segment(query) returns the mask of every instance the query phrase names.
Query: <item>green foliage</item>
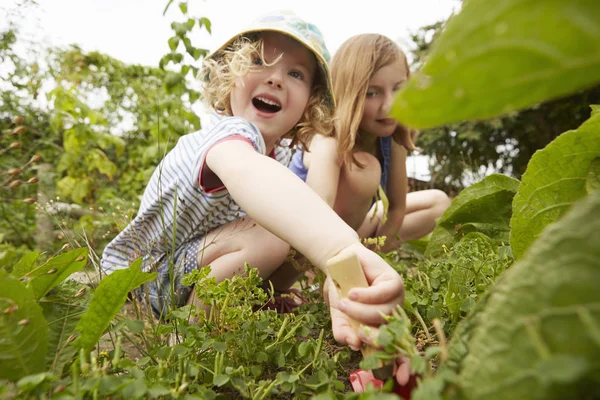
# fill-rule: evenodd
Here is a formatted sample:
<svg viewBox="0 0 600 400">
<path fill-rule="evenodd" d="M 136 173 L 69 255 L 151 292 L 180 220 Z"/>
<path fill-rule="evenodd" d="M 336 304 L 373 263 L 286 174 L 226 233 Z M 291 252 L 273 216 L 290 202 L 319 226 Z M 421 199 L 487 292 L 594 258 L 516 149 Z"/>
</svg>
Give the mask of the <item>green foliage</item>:
<svg viewBox="0 0 600 400">
<path fill-rule="evenodd" d="M 511 202 L 519 186 L 519 181 L 503 175 L 494 174 L 465 189 L 454 199 L 451 205 L 444 213 L 438 222 L 436 227 L 432 233 L 425 252 L 425 256 L 435 256 L 441 254 L 446 249 L 451 247 L 463 236 L 471 232 L 482 232 L 500 242 L 508 242 L 509 224 L 512 209 Z"/>
<path fill-rule="evenodd" d="M 487 120 L 470 120 L 453 123 L 423 130 L 417 138 L 417 144 L 430 159 L 430 168 L 433 185 L 449 192 L 460 190 L 469 183 L 480 179 L 492 172 L 507 174 L 519 179 L 535 151 L 543 148 L 563 132 L 576 128 L 590 117 L 590 105 L 600 103 L 600 84 L 562 98 L 543 102 L 523 110 L 513 112 Z M 444 24 L 440 22 L 420 29 L 412 35 L 413 70 L 420 68 L 442 31 Z M 489 74 L 495 74 L 494 65 L 490 64 Z"/>
<path fill-rule="evenodd" d="M 60 374 L 65 366 L 69 364 L 74 360 L 77 350 L 75 346 L 70 345 L 77 324 L 81 316 L 85 312 L 92 296 L 92 291 L 85 286 L 74 281 L 68 281 L 58 287 L 45 297 L 40 303 L 46 320 L 48 325 L 48 351 L 46 355 L 45 362 L 49 371 L 55 374 Z"/>
<path fill-rule="evenodd" d="M 453 247 L 437 257 L 430 257 L 412 262 L 406 271 L 405 288 L 405 303 L 404 307 L 420 321 L 421 325 L 418 330 L 424 333 L 436 318 L 445 321 L 445 330 L 449 335 L 453 330 L 455 325 L 471 311 L 479 299 L 493 283 L 512 263 L 513 259 L 507 246 L 500 246 L 482 232 L 471 232 L 462 237 Z"/>
<path fill-rule="evenodd" d="M 32 288 L 36 299 L 38 300 L 47 294 L 53 288 L 62 282 L 73 273 L 82 269 L 85 265 L 87 261 L 87 249 L 77 249 L 61 255 L 54 257 L 34 268 L 32 263 L 39 257 L 35 253 L 25 256 L 15 267 L 13 273 L 15 276 L 19 277 L 21 282 L 26 282 L 27 286 Z"/>
<path fill-rule="evenodd" d="M 509 270 L 490 296 L 468 346 L 468 352 L 461 365 L 459 384 L 466 398 L 513 399 L 554 398 L 590 398 L 594 384 L 598 386 L 597 373 L 600 368 L 600 297 L 596 284 L 600 279 L 600 252 L 597 245 L 600 241 L 600 193 L 596 192 L 576 205 L 565 217 L 545 230 L 525 256 Z"/>
<path fill-rule="evenodd" d="M 76 328 L 80 334 L 75 344 L 79 348 L 83 349 L 85 352 L 92 350 L 110 323 L 124 305 L 127 298 L 127 294 L 138 287 L 145 282 L 156 278 L 156 273 L 151 274 L 142 272 L 140 268 L 141 262 L 141 258 L 131 265 L 128 269 L 116 271 L 102 280 L 96 290 L 93 298 L 85 314 L 83 314 Z"/>
<path fill-rule="evenodd" d="M 511 244 L 515 258 L 520 258 L 528 247 L 533 243 L 547 225 L 555 221 L 568 210 L 573 202 L 585 196 L 589 190 L 586 186 L 586 182 L 591 182 L 592 178 L 587 179 L 589 174 L 594 175 L 592 167 L 595 160 L 600 158 L 600 115 L 595 115 L 576 130 L 566 132 L 542 150 L 538 152 L 532 157 L 527 170 L 523 177 L 519 191 L 513 202 L 514 213 L 511 222 Z"/>
<path fill-rule="evenodd" d="M 0 347 L 0 379 L 9 379 L 16 380 L 24 376 L 43 371 L 45 358 L 48 346 L 48 328 L 40 307 L 37 303 L 32 289 L 28 288 L 16 278 L 3 271 L 0 271 L 0 287 L 2 287 L 2 294 L 0 298 Z"/>
<path fill-rule="evenodd" d="M 415 73 L 399 94 L 392 109 L 392 115 L 404 124 L 420 128 L 426 128 L 461 120 L 489 118 L 588 87 L 600 82 L 600 50 L 597 45 L 600 33 L 595 27 L 600 19 L 600 6 L 595 0 L 579 0 L 567 2 L 556 0 L 537 1 L 513 0 L 493 3 L 483 0 L 471 0 L 464 3 L 461 12 L 450 20 L 436 42 L 421 71 Z M 530 24 L 533 17 L 538 23 Z"/>
</svg>

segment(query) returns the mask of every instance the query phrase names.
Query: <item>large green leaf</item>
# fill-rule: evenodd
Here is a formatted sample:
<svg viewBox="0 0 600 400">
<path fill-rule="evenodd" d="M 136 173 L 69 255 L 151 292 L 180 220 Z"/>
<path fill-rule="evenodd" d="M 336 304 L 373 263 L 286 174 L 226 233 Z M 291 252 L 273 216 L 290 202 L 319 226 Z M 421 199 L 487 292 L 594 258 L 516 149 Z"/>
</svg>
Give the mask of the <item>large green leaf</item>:
<svg viewBox="0 0 600 400">
<path fill-rule="evenodd" d="M 445 246 L 449 248 L 464 235 L 471 232 L 481 232 L 499 241 L 508 241 L 509 223 L 512 208 L 511 203 L 519 185 L 519 181 L 504 175 L 494 174 L 485 178 L 481 181 L 463 190 L 453 201 L 450 207 L 444 212 L 432 234 L 425 253 L 426 256 L 435 256 L 441 254 Z"/>
<path fill-rule="evenodd" d="M 31 252 L 24 255 L 13 267 L 11 274 L 12 275 L 17 278 L 20 278 L 31 271 L 35 268 L 35 263 L 39 256 L 39 254 L 35 252 Z"/>
<path fill-rule="evenodd" d="M 141 259 L 138 259 L 127 269 L 115 271 L 101 281 L 96 290 L 87 311 L 81 318 L 76 328 L 81 334 L 75 343 L 77 347 L 89 351 L 94 347 L 112 320 L 125 303 L 128 293 L 145 282 L 156 278 L 156 273 L 145 273 L 140 270 Z"/>
<path fill-rule="evenodd" d="M 0 270 L 0 379 L 16 380 L 24 376 L 43 371 L 45 366 L 44 361 L 48 344 L 48 328 L 40 307 L 35 300 L 33 292 L 17 279 Z"/>
<path fill-rule="evenodd" d="M 73 360 L 77 350 L 74 346 L 68 346 L 70 337 L 74 332 L 74 330 L 81 317 L 86 310 L 91 298 L 91 289 L 81 284 L 71 280 L 63 283 L 50 295 L 45 297 L 41 302 L 42 307 L 49 331 L 48 336 L 48 351 L 46 355 L 46 365 L 53 373 L 60 374 L 66 364 Z"/>
<path fill-rule="evenodd" d="M 595 115 L 575 130 L 566 132 L 557 138 L 545 148 L 535 153 L 529 163 L 518 192 L 513 201 L 513 215 L 511 221 L 510 241 L 515 259 L 521 257 L 526 249 L 533 243 L 547 225 L 555 221 L 566 212 L 573 202 L 581 198 L 587 193 L 586 184 L 592 161 L 600 156 L 600 115 Z"/>
<path fill-rule="evenodd" d="M 404 124 L 420 128 L 426 128 L 463 120 L 488 118 L 573 92 L 600 82 L 600 3 L 596 0 L 470 0 L 464 2 L 460 13 L 451 19 L 435 43 L 421 71 L 414 74 L 397 97 L 391 114 Z"/>
<path fill-rule="evenodd" d="M 52 258 L 23 276 L 21 280 L 27 282 L 28 286 L 32 287 L 36 299 L 40 299 L 50 290 L 62 282 L 73 273 L 82 269 L 86 265 L 88 252 L 87 248 L 79 248 Z"/>
<path fill-rule="evenodd" d="M 519 399 L 523 400 L 536 399 L 593 398 L 592 393 L 598 393 L 600 364 L 600 293 L 598 286 L 600 274 L 600 192 L 595 192 L 575 205 L 560 221 L 548 227 L 523 258 L 507 271 L 486 300 L 485 308 L 476 313 L 476 325 L 467 329 L 457 329 L 458 334 L 472 334 L 463 360 L 457 352 L 457 359 L 461 364 L 458 382 L 465 399 Z"/>
</svg>

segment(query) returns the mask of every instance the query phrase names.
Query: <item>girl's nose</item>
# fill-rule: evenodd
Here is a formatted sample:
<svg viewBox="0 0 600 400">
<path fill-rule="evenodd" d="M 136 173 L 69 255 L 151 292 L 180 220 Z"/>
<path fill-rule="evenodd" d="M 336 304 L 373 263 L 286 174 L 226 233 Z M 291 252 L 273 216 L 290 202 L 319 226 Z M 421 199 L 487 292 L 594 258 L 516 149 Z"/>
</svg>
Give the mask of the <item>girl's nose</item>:
<svg viewBox="0 0 600 400">
<path fill-rule="evenodd" d="M 386 93 L 385 96 L 384 101 L 382 106 L 383 110 L 386 114 L 390 112 L 394 99 L 394 92 L 389 92 L 391 93 Z"/>
<path fill-rule="evenodd" d="M 272 69 L 265 82 L 267 85 L 277 89 L 281 89 L 282 87 L 283 81 L 282 77 L 281 72 L 278 68 L 272 68 Z"/>
</svg>

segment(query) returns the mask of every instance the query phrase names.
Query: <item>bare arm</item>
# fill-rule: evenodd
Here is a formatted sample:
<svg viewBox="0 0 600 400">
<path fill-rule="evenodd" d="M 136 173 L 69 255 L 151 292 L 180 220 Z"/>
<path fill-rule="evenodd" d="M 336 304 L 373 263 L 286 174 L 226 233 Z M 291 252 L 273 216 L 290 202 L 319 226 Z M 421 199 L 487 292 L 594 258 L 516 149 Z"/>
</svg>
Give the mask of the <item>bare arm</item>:
<svg viewBox="0 0 600 400">
<path fill-rule="evenodd" d="M 248 144 L 242 141 L 233 140 L 218 143 L 207 153 L 206 164 L 220 179 L 236 201 L 247 214 L 262 226 L 293 246 L 304 255 L 315 265 L 323 269 L 327 260 L 345 248 L 359 241 L 357 234 L 335 214 L 319 196 L 289 170 L 275 160 L 258 153 Z"/>
<path fill-rule="evenodd" d="M 355 231 L 351 228 L 311 189 L 290 171 L 276 161 L 256 152 L 247 142 L 232 140 L 218 143 L 208 151 L 205 164 L 224 184 L 238 204 L 259 224 L 295 247 L 315 265 L 326 272 L 326 264 L 329 259 L 343 251 L 354 252 L 358 256 L 370 287 L 353 289 L 344 301 L 340 301 L 335 288 L 331 290 L 332 283 L 329 277 L 325 285 L 330 289 L 325 295 L 330 307 L 333 333 L 337 341 L 359 348 L 361 341 L 351 324 L 349 317 L 365 324 L 376 325 L 386 322 L 381 314 L 390 314 L 395 307 L 403 302 L 403 284 L 401 276 L 390 267 L 385 261 L 362 245 Z"/>
<path fill-rule="evenodd" d="M 377 236 L 387 236 L 385 244 L 381 251 L 389 251 L 399 246 L 401 242 L 396 238 L 404 219 L 406 208 L 406 198 L 408 190 L 408 181 L 406 167 L 407 150 L 401 145 L 392 140 L 391 160 L 387 191 L 389 203 L 388 217 L 386 222 L 377 229 Z"/>
<path fill-rule="evenodd" d="M 312 141 L 309 153 L 305 153 L 304 156 L 309 162 L 309 167 L 306 182 L 332 209 L 337 195 L 341 166 L 337 160 L 337 143 L 335 138 L 316 135 Z"/>
</svg>

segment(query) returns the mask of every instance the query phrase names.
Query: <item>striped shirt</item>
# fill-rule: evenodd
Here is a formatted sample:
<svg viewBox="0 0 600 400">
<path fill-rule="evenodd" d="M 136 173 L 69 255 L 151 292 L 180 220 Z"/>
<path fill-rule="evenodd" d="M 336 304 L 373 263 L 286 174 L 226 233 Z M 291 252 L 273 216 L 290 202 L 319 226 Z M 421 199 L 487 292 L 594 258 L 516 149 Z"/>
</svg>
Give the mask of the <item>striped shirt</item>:
<svg viewBox="0 0 600 400">
<path fill-rule="evenodd" d="M 169 251 L 173 252 L 196 238 L 201 237 L 213 230 L 246 215 L 230 195 L 226 188 L 204 188 L 201 181 L 202 170 L 208 150 L 219 142 L 232 139 L 246 141 L 262 154 L 266 152 L 264 140 L 258 129 L 246 120 L 235 117 L 226 117 L 213 113 L 208 123 L 199 131 L 182 136 L 176 145 L 165 157 L 154 172 L 144 192 L 138 213 L 131 223 L 110 242 L 104 250 L 100 266 L 106 274 L 119 269 L 127 268 L 137 258 L 144 257 L 143 268 L 146 272 Z M 289 163 L 292 153 L 286 145 L 278 145 L 270 155 L 286 167 Z"/>
</svg>

